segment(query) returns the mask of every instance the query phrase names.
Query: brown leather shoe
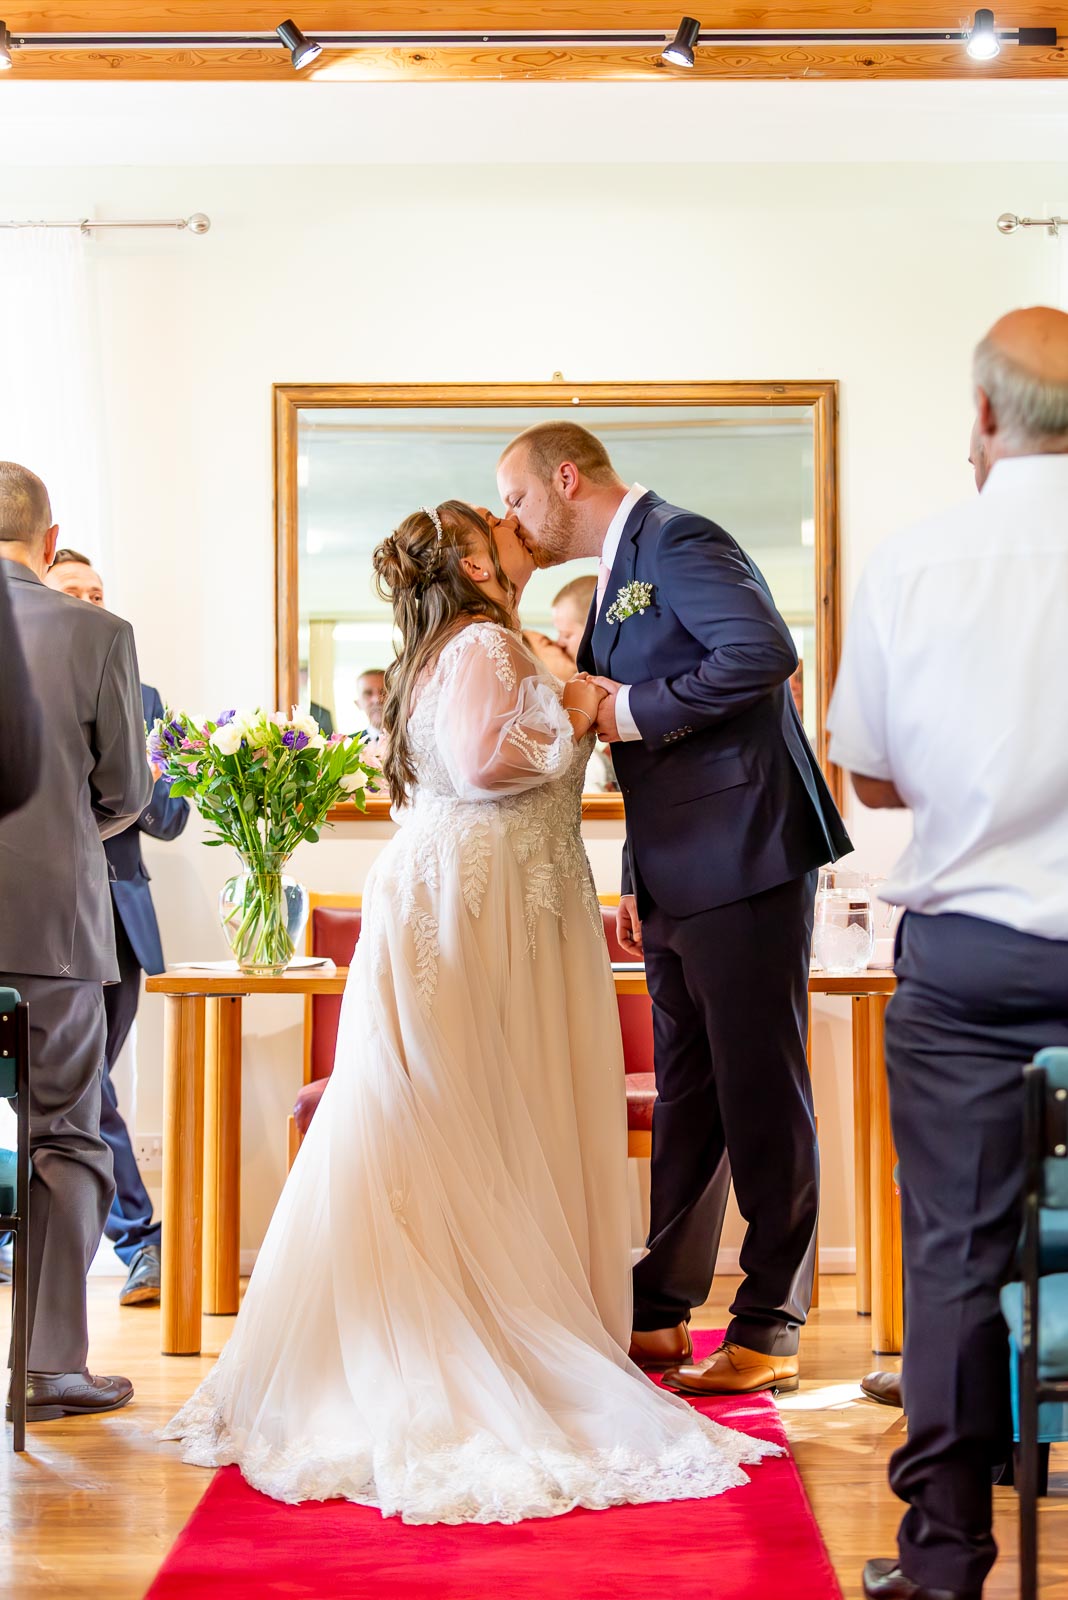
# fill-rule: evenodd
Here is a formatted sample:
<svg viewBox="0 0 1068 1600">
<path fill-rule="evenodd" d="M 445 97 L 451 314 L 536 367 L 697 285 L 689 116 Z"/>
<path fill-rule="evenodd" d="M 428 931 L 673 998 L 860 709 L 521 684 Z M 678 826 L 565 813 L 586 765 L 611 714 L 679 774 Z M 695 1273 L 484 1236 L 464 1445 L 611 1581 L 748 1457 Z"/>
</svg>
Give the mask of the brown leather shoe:
<svg viewBox="0 0 1068 1600">
<path fill-rule="evenodd" d="M 882 1371 L 874 1371 L 861 1380 L 860 1387 L 864 1395 L 875 1402 L 892 1407 L 903 1408 L 901 1377 L 900 1372 Z"/>
<path fill-rule="evenodd" d="M 688 1324 L 684 1322 L 672 1328 L 648 1331 L 633 1331 L 628 1358 L 645 1371 L 664 1372 L 692 1359 L 693 1351 Z"/>
<path fill-rule="evenodd" d="M 664 1385 L 678 1392 L 699 1394 L 728 1395 L 748 1394 L 766 1390 L 789 1392 L 799 1388 L 799 1360 L 796 1354 L 783 1357 L 770 1356 L 726 1341 L 708 1359 L 693 1365 L 680 1365 L 665 1374 Z"/>
</svg>

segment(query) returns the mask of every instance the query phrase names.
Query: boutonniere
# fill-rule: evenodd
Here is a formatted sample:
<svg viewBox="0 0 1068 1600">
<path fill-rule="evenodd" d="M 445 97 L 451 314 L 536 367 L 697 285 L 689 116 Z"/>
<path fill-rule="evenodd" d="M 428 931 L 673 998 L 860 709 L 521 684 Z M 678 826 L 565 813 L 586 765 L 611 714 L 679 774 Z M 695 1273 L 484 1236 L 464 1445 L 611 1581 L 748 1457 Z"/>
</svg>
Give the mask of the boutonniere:
<svg viewBox="0 0 1068 1600">
<path fill-rule="evenodd" d="M 606 613 L 606 620 L 610 623 L 619 623 L 636 614 L 641 615 L 653 604 L 654 586 L 646 582 L 632 581 L 622 587 Z"/>
</svg>

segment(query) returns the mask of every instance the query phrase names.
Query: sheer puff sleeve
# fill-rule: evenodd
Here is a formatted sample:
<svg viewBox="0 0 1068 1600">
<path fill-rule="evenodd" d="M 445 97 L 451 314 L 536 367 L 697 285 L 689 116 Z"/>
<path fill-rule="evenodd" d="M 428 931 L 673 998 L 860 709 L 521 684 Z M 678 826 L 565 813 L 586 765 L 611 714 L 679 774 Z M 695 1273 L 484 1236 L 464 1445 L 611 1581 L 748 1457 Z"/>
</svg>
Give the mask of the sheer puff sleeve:
<svg viewBox="0 0 1068 1600">
<path fill-rule="evenodd" d="M 438 705 L 435 732 L 438 752 L 461 800 L 492 800 L 521 792 L 563 776 L 573 760 L 575 741 L 557 689 L 544 678 L 518 639 L 500 627 L 486 623 L 468 627 L 450 648 L 456 654 Z"/>
</svg>

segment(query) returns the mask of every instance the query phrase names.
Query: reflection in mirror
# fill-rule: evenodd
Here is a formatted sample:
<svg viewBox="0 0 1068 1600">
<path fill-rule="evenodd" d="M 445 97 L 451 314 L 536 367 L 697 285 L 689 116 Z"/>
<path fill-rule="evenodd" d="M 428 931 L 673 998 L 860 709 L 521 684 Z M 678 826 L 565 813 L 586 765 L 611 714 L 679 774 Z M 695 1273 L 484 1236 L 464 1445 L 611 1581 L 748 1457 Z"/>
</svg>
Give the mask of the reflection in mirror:
<svg viewBox="0 0 1068 1600">
<path fill-rule="evenodd" d="M 289 390 L 280 443 L 292 453 L 279 550 L 295 539 L 296 615 L 280 615 L 280 688 L 288 680 L 327 730 L 379 732 L 383 671 L 395 654 L 390 607 L 375 594 L 371 557 L 375 545 L 416 507 L 458 497 L 499 511 L 495 467 L 505 444 L 531 422 L 577 416 L 569 405 L 353 404 L 300 403 L 305 391 Z M 788 393 L 772 404 L 582 404 L 581 422 L 604 440 L 619 474 L 717 522 L 738 540 L 761 568 L 793 636 L 801 665 L 790 685 L 815 748 L 823 747 L 821 719 L 835 663 L 833 513 L 833 460 L 821 460 L 816 412 L 834 386 L 826 385 L 813 403 L 791 403 Z M 521 620 L 528 643 L 560 677 L 570 674 L 595 585 L 596 561 L 582 561 L 534 574 L 523 599 Z M 587 792 L 614 792 L 610 752 L 603 746 L 589 762 Z"/>
</svg>

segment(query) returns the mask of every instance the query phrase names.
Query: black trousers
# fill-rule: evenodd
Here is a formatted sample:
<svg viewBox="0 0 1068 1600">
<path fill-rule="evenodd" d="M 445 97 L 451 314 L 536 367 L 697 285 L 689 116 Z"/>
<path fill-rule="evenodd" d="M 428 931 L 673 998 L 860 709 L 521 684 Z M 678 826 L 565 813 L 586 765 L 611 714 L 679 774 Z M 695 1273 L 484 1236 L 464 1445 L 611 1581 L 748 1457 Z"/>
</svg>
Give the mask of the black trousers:
<svg viewBox="0 0 1068 1600">
<path fill-rule="evenodd" d="M 120 919 L 116 915 L 115 928 L 120 981 L 104 987 L 104 1001 L 107 1023 L 106 1056 L 101 1088 L 100 1135 L 112 1151 L 115 1192 L 104 1232 L 121 1260 L 129 1267 L 142 1247 L 161 1244 L 161 1224 L 153 1221 L 153 1208 L 136 1161 L 127 1125 L 119 1110 L 111 1073 L 136 1017 L 140 994 L 141 968 Z"/>
<path fill-rule="evenodd" d="M 1068 943 L 1031 936 L 990 921 L 954 914 L 927 916 L 909 914 L 898 931 L 897 990 L 887 1010 L 886 1049 L 892 1124 L 900 1163 L 904 1269 L 908 1295 L 903 1371 L 909 1426 L 908 1442 L 891 1459 L 890 1486 L 909 1506 L 898 1535 L 902 1570 L 918 1585 L 978 1593 L 993 1563 L 991 1465 L 1007 1460 L 1011 1445 L 1008 1336 L 998 1303 L 998 1290 L 1012 1275 L 1021 1226 L 1023 1094 L 1022 1068 L 1042 1046 L 1068 1046 Z"/>
<path fill-rule="evenodd" d="M 709 1296 L 731 1178 L 747 1228 L 741 1252 L 742 1279 L 726 1337 L 751 1349 L 778 1355 L 793 1354 L 810 1304 L 819 1195 L 818 1153 L 806 1052 L 809 960 L 816 872 L 758 895 L 680 920 L 654 907 L 644 916 L 642 933 L 653 1012 L 657 1101 L 653 1116 L 649 1253 L 634 1269 L 635 1329 L 646 1331 L 678 1324 Z"/>
</svg>

